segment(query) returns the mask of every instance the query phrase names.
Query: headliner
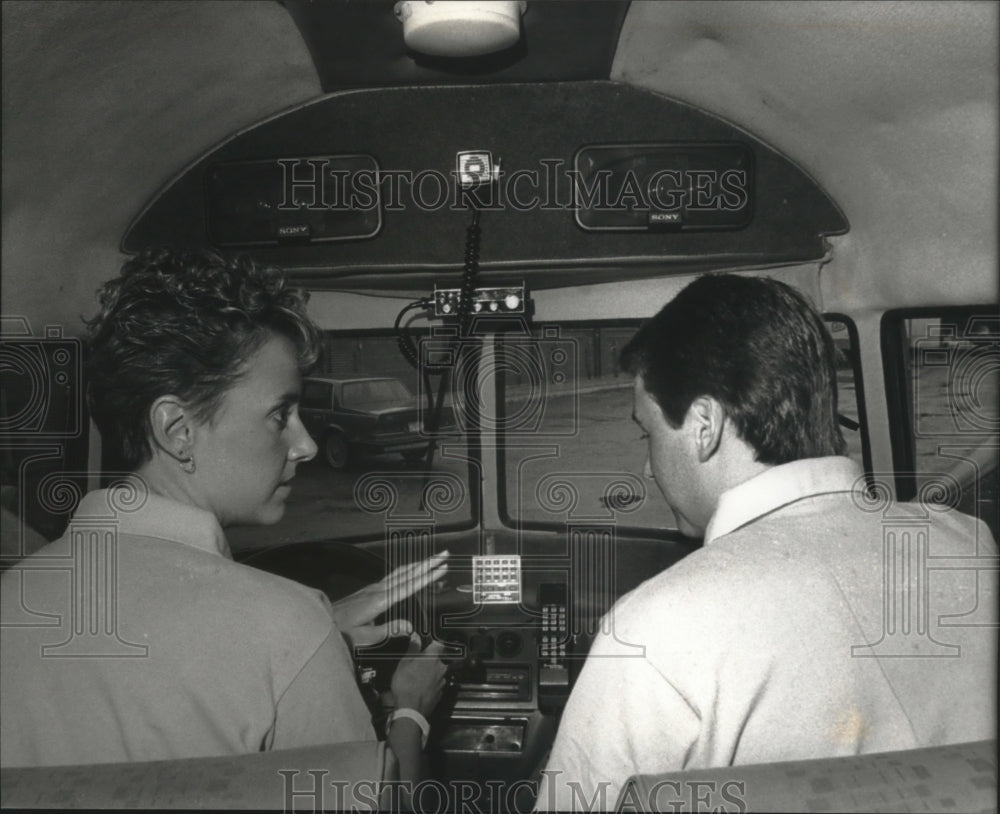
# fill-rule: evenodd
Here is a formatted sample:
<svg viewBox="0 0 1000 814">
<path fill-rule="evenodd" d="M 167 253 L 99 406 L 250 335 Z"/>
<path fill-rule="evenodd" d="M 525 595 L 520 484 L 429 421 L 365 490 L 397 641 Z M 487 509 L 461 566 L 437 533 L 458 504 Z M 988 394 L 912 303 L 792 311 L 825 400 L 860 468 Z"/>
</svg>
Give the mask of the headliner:
<svg viewBox="0 0 1000 814">
<path fill-rule="evenodd" d="M 853 227 L 849 234 L 831 239 L 833 258 L 823 272 L 824 308 L 844 309 L 996 298 L 997 58 L 998 5 L 990 3 L 632 2 L 622 26 L 609 76 L 700 106 L 749 130 L 805 168 L 841 206 Z M 270 115 L 321 95 L 332 82 L 328 67 L 317 68 L 288 8 L 271 2 L 12 2 L 3 2 L 3 312 L 29 316 L 37 333 L 44 324 L 62 324 L 68 333 L 78 333 L 80 312 L 93 312 L 93 290 L 121 264 L 117 246 L 131 220 L 166 181 L 220 140 Z M 388 82 L 399 82 L 400 57 L 383 58 Z M 377 66 L 365 66 L 365 81 L 376 82 Z M 959 294 L 951 280 L 960 275 L 964 283 Z"/>
</svg>

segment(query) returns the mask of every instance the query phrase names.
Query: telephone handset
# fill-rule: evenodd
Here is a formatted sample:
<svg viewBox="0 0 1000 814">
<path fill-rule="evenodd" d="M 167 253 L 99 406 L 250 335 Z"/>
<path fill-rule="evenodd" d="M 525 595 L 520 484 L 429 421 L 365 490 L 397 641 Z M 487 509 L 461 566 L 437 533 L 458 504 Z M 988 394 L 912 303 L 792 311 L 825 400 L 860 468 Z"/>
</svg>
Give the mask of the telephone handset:
<svg viewBox="0 0 1000 814">
<path fill-rule="evenodd" d="M 538 597 L 541 615 L 538 637 L 539 645 L 538 680 L 538 707 L 543 712 L 560 712 L 568 698 L 570 690 L 569 659 L 572 646 L 572 633 L 569 628 L 568 592 L 565 583 L 544 583 L 539 586 Z"/>
</svg>

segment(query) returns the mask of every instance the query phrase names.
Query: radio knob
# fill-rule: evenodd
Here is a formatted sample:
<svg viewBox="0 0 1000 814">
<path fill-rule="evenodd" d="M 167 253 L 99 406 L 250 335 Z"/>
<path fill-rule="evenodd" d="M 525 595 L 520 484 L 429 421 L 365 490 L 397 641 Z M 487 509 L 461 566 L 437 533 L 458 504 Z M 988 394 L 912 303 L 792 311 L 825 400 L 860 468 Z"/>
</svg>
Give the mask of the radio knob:
<svg viewBox="0 0 1000 814">
<path fill-rule="evenodd" d="M 504 657 L 512 657 L 518 655 L 521 651 L 523 644 L 521 636 L 517 633 L 512 631 L 505 631 L 498 636 L 496 640 L 497 652 Z"/>
</svg>

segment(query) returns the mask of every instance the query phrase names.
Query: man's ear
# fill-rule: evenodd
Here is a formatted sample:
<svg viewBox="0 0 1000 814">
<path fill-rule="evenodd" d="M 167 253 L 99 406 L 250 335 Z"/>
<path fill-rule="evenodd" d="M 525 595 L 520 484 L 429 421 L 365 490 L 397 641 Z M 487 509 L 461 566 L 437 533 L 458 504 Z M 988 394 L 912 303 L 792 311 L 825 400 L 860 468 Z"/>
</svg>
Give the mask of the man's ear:
<svg viewBox="0 0 1000 814">
<path fill-rule="evenodd" d="M 173 395 L 165 395 L 156 399 L 150 408 L 150 419 L 153 441 L 158 448 L 177 461 L 182 462 L 191 458 L 191 448 L 194 438 L 194 428 L 193 414 L 187 403 Z"/>
<path fill-rule="evenodd" d="M 691 423 L 691 436 L 699 462 L 703 463 L 709 460 L 717 451 L 721 442 L 725 420 L 725 410 L 719 401 L 710 396 L 699 396 L 693 400 L 689 408 L 686 420 Z"/>
</svg>

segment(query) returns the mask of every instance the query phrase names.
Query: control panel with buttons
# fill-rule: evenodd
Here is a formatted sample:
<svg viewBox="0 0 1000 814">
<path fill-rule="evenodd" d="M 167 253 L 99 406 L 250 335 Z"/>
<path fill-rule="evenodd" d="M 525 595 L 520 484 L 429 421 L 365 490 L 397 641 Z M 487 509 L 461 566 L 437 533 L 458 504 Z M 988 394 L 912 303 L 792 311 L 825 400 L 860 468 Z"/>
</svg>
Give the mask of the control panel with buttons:
<svg viewBox="0 0 1000 814">
<path fill-rule="evenodd" d="M 472 557 L 472 589 L 474 602 L 487 604 L 504 603 L 519 603 L 521 599 L 521 561 L 519 555 L 484 555 Z"/>
<path fill-rule="evenodd" d="M 474 315 L 521 316 L 527 315 L 527 305 L 525 284 L 511 286 L 476 288 L 473 293 L 469 311 Z M 459 312 L 461 301 L 461 288 L 435 288 L 433 295 L 434 314 L 438 317 L 456 316 Z"/>
</svg>

